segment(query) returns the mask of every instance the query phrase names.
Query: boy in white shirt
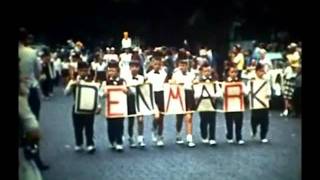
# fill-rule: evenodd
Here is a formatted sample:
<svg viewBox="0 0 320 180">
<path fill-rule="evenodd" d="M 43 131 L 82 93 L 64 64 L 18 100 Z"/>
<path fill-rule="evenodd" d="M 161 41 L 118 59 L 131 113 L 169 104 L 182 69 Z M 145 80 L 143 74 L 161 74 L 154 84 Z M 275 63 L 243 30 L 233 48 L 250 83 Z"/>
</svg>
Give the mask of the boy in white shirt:
<svg viewBox="0 0 320 180">
<path fill-rule="evenodd" d="M 144 78 L 142 75 L 138 74 L 140 65 L 140 61 L 132 60 L 130 63 L 130 67 L 131 73 L 126 76 L 125 79 L 126 82 L 129 87 L 127 102 L 128 108 L 128 115 L 131 115 L 136 114 L 135 103 L 135 99 L 136 87 L 134 86 L 140 85 L 144 83 Z M 140 147 L 144 147 L 145 145 L 143 137 L 143 131 L 144 125 L 143 120 L 143 116 L 137 116 L 138 122 L 138 126 L 137 131 L 138 129 L 138 135 L 137 139 L 139 148 Z M 134 128 L 133 130 L 135 117 L 128 117 L 128 129 L 129 141 L 130 147 L 136 147 L 136 144 L 133 136 L 134 134 Z"/>
<path fill-rule="evenodd" d="M 165 82 L 167 77 L 167 73 L 161 68 L 162 61 L 161 56 L 156 51 L 153 56 L 153 63 L 152 67 L 153 69 L 149 72 L 147 73 L 146 77 L 147 81 L 151 83 L 153 87 L 155 99 L 155 102 L 159 111 L 159 113 L 155 115 L 153 122 L 152 139 L 154 143 L 155 141 L 157 146 L 164 146 L 163 137 L 163 122 L 164 114 L 163 116 L 164 108 L 164 89 L 163 85 Z"/>
<path fill-rule="evenodd" d="M 169 82 L 172 83 L 184 84 L 186 104 L 186 111 L 190 111 L 194 110 L 195 106 L 194 93 L 192 87 L 192 83 L 195 78 L 195 77 L 194 73 L 189 72 L 188 69 L 188 60 L 185 54 L 181 53 L 180 53 L 178 57 L 178 63 L 179 69 L 173 73 L 172 78 Z M 177 115 L 176 128 L 177 132 L 176 141 L 177 144 L 183 144 L 184 142 L 181 137 L 181 133 L 183 118 L 184 118 L 186 125 L 186 132 L 187 134 L 186 139 L 188 148 L 189 147 L 195 147 L 195 143 L 193 142 L 192 131 L 192 113 L 188 113 L 184 114 L 179 114 Z"/>
<path fill-rule="evenodd" d="M 97 96 L 97 108 L 96 112 L 89 113 L 80 113 L 76 112 L 75 105 L 73 105 L 72 112 L 72 116 L 74 129 L 76 145 L 74 149 L 77 153 L 78 152 L 82 150 L 83 140 L 83 128 L 85 131 L 85 133 L 87 148 L 88 153 L 94 153 L 95 151 L 94 134 L 94 119 L 95 113 L 99 113 L 101 110 L 101 106 L 99 102 L 99 98 Z M 74 97 L 75 102 L 76 101 L 76 89 L 79 84 L 86 82 L 91 82 L 93 83 L 91 79 L 88 78 L 88 64 L 84 62 L 79 62 L 78 67 L 79 74 L 76 79 L 77 80 L 70 80 L 67 86 L 64 91 L 65 96 L 66 95 L 70 95 L 68 94 L 72 93 Z"/>
</svg>

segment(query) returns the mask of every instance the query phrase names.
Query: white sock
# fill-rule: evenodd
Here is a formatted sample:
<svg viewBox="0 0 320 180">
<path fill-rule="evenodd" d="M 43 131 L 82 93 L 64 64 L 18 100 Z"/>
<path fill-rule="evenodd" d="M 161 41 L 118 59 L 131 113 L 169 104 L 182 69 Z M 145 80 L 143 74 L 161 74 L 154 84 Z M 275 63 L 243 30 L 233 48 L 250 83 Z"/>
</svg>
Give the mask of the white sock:
<svg viewBox="0 0 320 180">
<path fill-rule="evenodd" d="M 188 134 L 186 138 L 186 139 L 188 142 L 192 142 L 193 140 L 192 135 L 190 134 Z"/>
</svg>

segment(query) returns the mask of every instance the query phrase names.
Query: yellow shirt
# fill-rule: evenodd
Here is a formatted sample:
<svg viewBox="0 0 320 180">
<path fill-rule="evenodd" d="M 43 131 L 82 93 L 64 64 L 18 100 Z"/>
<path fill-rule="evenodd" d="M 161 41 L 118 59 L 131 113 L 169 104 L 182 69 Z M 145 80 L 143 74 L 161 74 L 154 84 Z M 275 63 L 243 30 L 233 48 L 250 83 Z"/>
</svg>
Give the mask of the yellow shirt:
<svg viewBox="0 0 320 180">
<path fill-rule="evenodd" d="M 244 55 L 241 53 L 239 53 L 234 57 L 233 62 L 233 63 L 237 64 L 236 65 L 237 70 L 243 70 L 244 66 Z"/>
</svg>

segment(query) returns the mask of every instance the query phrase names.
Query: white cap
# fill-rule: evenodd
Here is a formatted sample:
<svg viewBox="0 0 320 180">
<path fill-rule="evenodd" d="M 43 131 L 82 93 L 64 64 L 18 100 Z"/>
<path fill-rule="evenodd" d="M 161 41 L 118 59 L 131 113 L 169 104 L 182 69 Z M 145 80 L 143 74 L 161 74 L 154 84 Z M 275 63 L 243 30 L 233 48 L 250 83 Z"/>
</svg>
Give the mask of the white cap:
<svg viewBox="0 0 320 180">
<path fill-rule="evenodd" d="M 116 49 L 114 47 L 110 47 L 112 48 L 110 49 L 114 51 Z"/>
<path fill-rule="evenodd" d="M 106 47 L 106 50 L 109 51 L 111 49 L 108 47 Z"/>
</svg>

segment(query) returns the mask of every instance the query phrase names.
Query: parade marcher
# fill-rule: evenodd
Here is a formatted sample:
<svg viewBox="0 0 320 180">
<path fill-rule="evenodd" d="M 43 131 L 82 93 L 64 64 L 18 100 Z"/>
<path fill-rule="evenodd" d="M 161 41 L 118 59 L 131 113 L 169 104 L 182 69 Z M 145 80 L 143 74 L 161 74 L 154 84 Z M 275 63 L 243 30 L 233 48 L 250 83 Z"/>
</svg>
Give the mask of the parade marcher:
<svg viewBox="0 0 320 180">
<path fill-rule="evenodd" d="M 233 124 L 235 124 L 236 138 L 237 143 L 241 145 L 245 143 L 246 142 L 242 139 L 242 135 L 243 117 L 243 112 L 239 112 L 241 111 L 237 112 L 225 112 L 225 116 L 226 122 L 227 132 L 226 136 L 228 144 L 229 143 L 233 143 Z M 241 81 L 238 77 L 237 72 L 238 74 L 237 68 L 234 66 L 232 66 L 228 68 L 227 72 L 227 76 L 225 80 L 225 82 L 241 82 Z M 242 89 L 243 91 L 242 93 L 246 94 L 248 93 L 246 88 L 244 84 L 243 85 Z"/>
<path fill-rule="evenodd" d="M 252 109 L 251 112 L 251 119 L 252 137 L 254 138 L 256 137 L 257 129 L 257 128 L 260 124 L 260 138 L 262 143 L 266 143 L 268 142 L 267 135 L 269 127 L 269 109 L 267 108 L 263 109 Z M 251 80 L 266 80 L 267 82 L 267 90 L 268 88 L 267 95 L 268 99 L 272 98 L 271 97 L 271 87 L 269 81 L 264 77 L 266 72 L 265 71 L 264 65 L 263 65 L 260 63 L 258 63 L 255 69 L 255 77 L 251 78 Z M 248 85 L 249 86 L 250 84 L 250 80 Z"/>
<path fill-rule="evenodd" d="M 186 54 L 182 52 L 180 52 L 178 58 L 178 69 L 173 73 L 172 78 L 172 79 L 168 82 L 173 83 L 183 84 L 185 91 L 186 107 L 186 111 L 193 111 L 195 107 L 194 93 L 192 87 L 192 83 L 195 78 L 195 74 L 188 71 L 188 63 L 189 61 Z M 192 130 L 192 117 L 193 113 L 188 112 L 184 114 L 180 114 L 176 115 L 177 119 L 176 124 L 177 135 L 176 136 L 176 143 L 179 144 L 183 144 L 184 142 L 182 139 L 181 135 L 181 131 L 183 123 L 183 119 L 185 121 L 186 129 L 186 134 L 187 134 L 186 138 L 187 146 L 190 147 L 195 147 L 195 144 L 193 140 Z"/>
<path fill-rule="evenodd" d="M 128 108 L 128 115 L 132 115 L 136 114 L 135 103 L 135 98 L 136 87 L 134 86 L 141 85 L 144 83 L 144 78 L 142 75 L 138 74 L 140 66 L 140 62 L 136 60 L 133 59 L 130 63 L 130 67 L 131 73 L 126 76 L 125 79 L 126 82 L 129 87 L 127 102 Z M 129 141 L 130 147 L 136 147 L 136 144 L 140 147 L 144 147 L 145 146 L 143 134 L 144 127 L 143 116 L 137 116 L 137 118 L 130 116 L 132 117 L 128 117 L 128 129 Z M 134 129 L 135 119 L 137 119 L 137 130 L 138 134 L 137 138 L 134 137 Z M 135 143 L 137 139 L 138 144 Z"/>
<path fill-rule="evenodd" d="M 159 112 L 154 116 L 152 132 L 152 140 L 154 143 L 155 141 L 157 146 L 164 146 L 164 139 L 163 135 L 164 121 L 163 123 L 164 115 L 163 116 L 164 108 L 164 89 L 163 85 L 166 81 L 167 77 L 167 73 L 163 70 L 161 66 L 162 60 L 161 53 L 157 52 L 154 52 L 152 59 L 152 67 L 153 69 L 149 72 L 148 72 L 146 76 L 147 82 L 149 82 L 152 84 L 154 93 L 155 101 L 157 108 Z"/>
<path fill-rule="evenodd" d="M 107 129 L 110 145 L 111 143 L 111 148 L 116 150 L 119 151 L 123 151 L 123 139 L 124 121 L 124 117 L 115 117 L 117 118 L 106 117 L 107 123 Z M 106 81 L 103 81 L 100 90 L 99 95 L 102 99 L 102 97 L 106 97 L 108 95 L 108 91 L 106 91 L 106 86 L 118 85 L 122 85 L 126 86 L 126 83 L 124 79 L 120 78 L 120 69 L 117 61 L 110 61 L 107 68 L 106 79 Z M 128 91 L 126 87 L 123 90 L 126 94 Z"/>
<path fill-rule="evenodd" d="M 211 145 L 216 145 L 216 138 L 215 134 L 216 130 L 216 112 L 214 111 L 205 111 L 203 112 L 199 112 L 200 118 L 200 129 L 202 140 L 202 142 L 206 144 L 208 143 Z M 207 63 L 206 63 L 201 66 L 200 67 L 200 74 L 194 82 L 195 83 L 213 83 L 214 81 L 218 81 L 217 74 L 213 68 Z M 216 97 L 220 97 L 221 95 L 221 91 L 217 91 L 217 93 L 213 96 Z M 209 133 L 208 131 L 209 128 Z"/>
<path fill-rule="evenodd" d="M 65 96 L 66 95 L 73 94 L 75 102 L 74 103 L 72 110 L 72 114 L 73 124 L 75 136 L 75 145 L 74 149 L 77 153 L 83 149 L 83 131 L 85 131 L 85 133 L 87 148 L 88 153 L 95 153 L 94 132 L 94 119 L 95 113 L 99 113 L 101 109 L 101 104 L 100 106 L 99 101 L 96 101 L 97 105 L 97 111 L 95 112 L 90 112 L 84 113 L 76 112 L 75 104 L 77 103 L 76 100 L 76 89 L 81 83 L 86 82 L 90 82 L 94 85 L 96 86 L 92 80 L 88 76 L 89 65 L 85 62 L 79 62 L 78 67 L 78 73 L 76 80 L 70 80 L 67 86 L 64 91 Z"/>
</svg>

